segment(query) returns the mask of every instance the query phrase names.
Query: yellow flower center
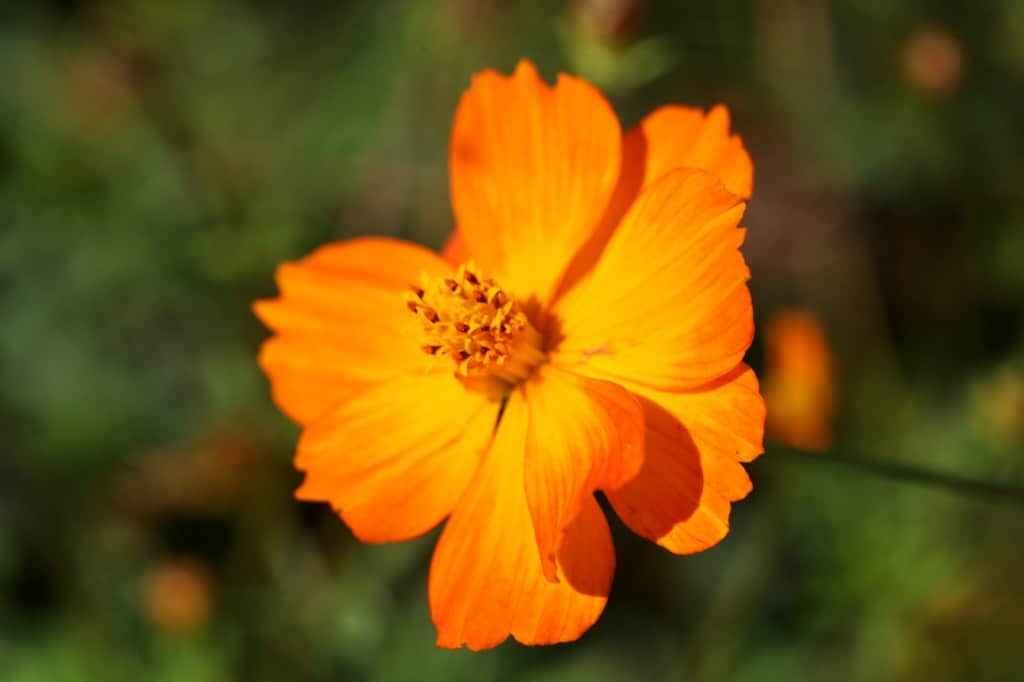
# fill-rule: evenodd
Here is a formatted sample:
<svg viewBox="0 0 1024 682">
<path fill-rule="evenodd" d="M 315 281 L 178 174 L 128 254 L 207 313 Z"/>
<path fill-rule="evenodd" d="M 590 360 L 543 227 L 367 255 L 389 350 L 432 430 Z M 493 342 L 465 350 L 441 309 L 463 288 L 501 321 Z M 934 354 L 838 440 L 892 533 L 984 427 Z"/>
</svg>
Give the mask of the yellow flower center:
<svg viewBox="0 0 1024 682">
<path fill-rule="evenodd" d="M 456 367 L 456 374 L 465 379 L 498 379 L 512 386 L 526 379 L 534 368 L 544 360 L 541 335 L 535 329 L 512 295 L 502 289 L 493 279 L 483 276 L 473 263 L 460 265 L 454 277 L 435 277 L 424 275 L 419 286 L 412 286 L 406 298 L 408 308 L 421 320 L 423 336 L 422 350 L 429 355 L 451 357 Z"/>
</svg>

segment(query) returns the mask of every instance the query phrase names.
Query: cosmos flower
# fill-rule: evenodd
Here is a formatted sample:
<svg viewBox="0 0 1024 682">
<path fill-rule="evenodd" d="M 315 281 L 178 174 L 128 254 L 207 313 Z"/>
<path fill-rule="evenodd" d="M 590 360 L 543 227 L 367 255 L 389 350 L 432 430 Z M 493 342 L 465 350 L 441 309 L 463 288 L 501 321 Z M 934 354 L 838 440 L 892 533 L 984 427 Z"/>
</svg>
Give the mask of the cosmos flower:
<svg viewBox="0 0 1024 682">
<path fill-rule="evenodd" d="M 521 62 L 510 78 L 489 70 L 477 75 L 458 106 L 450 144 L 451 193 L 457 227 L 442 255 L 397 239 L 361 238 L 329 245 L 277 270 L 280 297 L 256 303 L 255 311 L 274 333 L 259 354 L 278 406 L 304 428 L 294 463 L 306 474 L 297 498 L 330 503 L 358 538 L 369 543 L 400 541 L 424 534 L 448 518 L 434 553 L 429 578 L 429 601 L 440 647 L 492 648 L 510 636 L 527 645 L 575 640 L 599 618 L 608 598 L 615 562 L 611 533 L 594 493 L 601 490 L 626 526 L 677 554 L 706 550 L 727 535 L 730 505 L 752 489 L 743 465 L 761 452 L 764 410 L 754 373 L 741 361 L 754 335 L 747 267 L 738 250 L 745 232 L 738 225 L 752 186 L 752 165 L 722 106 L 708 112 L 673 106 L 660 108 L 624 136 L 609 103 L 588 83 L 562 74 L 553 87 L 544 83 L 531 63 Z"/>
<path fill-rule="evenodd" d="M 815 316 L 806 310 L 788 309 L 777 312 L 770 320 L 764 337 L 767 357 L 764 394 L 768 408 L 767 423 L 769 436 L 791 446 L 815 452 L 822 452 L 829 449 L 832 443 L 832 424 L 835 411 L 835 382 L 832 357 L 823 329 Z"/>
<path fill-rule="evenodd" d="M 966 57 L 963 46 L 951 32 L 941 26 L 933 25 L 925 25 L 914 30 L 905 40 L 902 48 L 904 77 L 908 85 L 921 94 L 934 97 L 942 97 L 951 95 L 957 90 L 964 77 Z"/>
<path fill-rule="evenodd" d="M 151 568 L 145 577 L 140 595 L 144 612 L 153 626 L 170 633 L 185 633 L 201 629 L 210 619 L 213 609 L 213 581 L 208 567 L 198 560 L 186 557 L 164 559 Z"/>
</svg>

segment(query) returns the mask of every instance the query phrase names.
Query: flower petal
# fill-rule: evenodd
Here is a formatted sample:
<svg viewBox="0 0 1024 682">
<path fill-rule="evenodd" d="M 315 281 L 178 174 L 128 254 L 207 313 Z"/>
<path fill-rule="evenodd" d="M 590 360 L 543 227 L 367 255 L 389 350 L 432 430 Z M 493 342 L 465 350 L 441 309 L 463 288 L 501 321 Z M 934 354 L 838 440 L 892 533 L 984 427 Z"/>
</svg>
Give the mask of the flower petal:
<svg viewBox="0 0 1024 682">
<path fill-rule="evenodd" d="M 401 295 L 425 273 L 445 275 L 451 268 L 435 253 L 413 244 L 387 238 L 363 238 L 327 245 L 297 262 L 281 264 L 276 274 L 281 296 L 253 304 L 257 316 L 276 333 L 261 349 L 259 363 L 270 379 L 276 404 L 291 418 L 301 424 L 309 424 L 339 400 L 396 375 L 432 368 L 431 359 L 421 351 L 416 339 L 417 328 Z"/>
<path fill-rule="evenodd" d="M 643 178 L 638 186 L 646 187 L 670 171 L 679 168 L 703 169 L 720 178 L 729 192 L 746 199 L 751 195 L 753 183 L 753 166 L 739 136 L 730 134 L 730 116 L 727 108 L 721 105 L 713 107 L 706 115 L 700 109 L 669 105 L 655 110 L 625 136 L 623 146 L 623 176 L 628 172 L 640 172 Z"/>
<path fill-rule="evenodd" d="M 558 558 L 558 582 L 550 582 L 544 578 L 523 489 L 523 463 L 527 426 L 527 406 L 520 391 L 511 396 L 492 445 L 464 497 L 459 502 L 439 540 L 430 569 L 429 592 L 431 612 L 438 631 L 437 646 L 455 648 L 465 645 L 476 650 L 497 646 L 510 635 L 523 644 L 547 644 L 575 640 L 598 619 L 606 603 L 616 560 L 608 527 L 600 508 L 591 496 L 584 504 L 577 518 L 567 529 Z"/>
<path fill-rule="evenodd" d="M 611 236 L 642 191 L 670 171 L 681 168 L 704 169 L 720 178 L 730 192 L 744 198 L 749 198 L 752 190 L 753 166 L 740 138 L 730 134 L 729 112 L 723 105 L 714 106 L 706 115 L 701 109 L 670 105 L 655 110 L 623 137 L 621 172 L 611 199 L 598 226 L 570 264 L 559 286 L 559 295 L 572 289 L 593 267 Z"/>
<path fill-rule="evenodd" d="M 614 383 L 575 375 L 550 365 L 537 370 L 525 387 L 529 413 L 525 463 L 525 493 L 545 574 L 548 580 L 557 580 L 557 555 L 565 531 L 578 514 L 582 505 L 592 500 L 594 491 L 618 488 L 637 475 L 643 462 L 644 425 L 642 408 L 634 396 Z"/>
<path fill-rule="evenodd" d="M 302 500 L 330 502 L 358 538 L 366 542 L 386 542 L 404 540 L 427 532 L 448 515 L 465 489 L 492 434 L 499 405 L 465 389 L 448 371 L 394 379 L 340 403 L 304 430 L 296 457 L 296 466 L 306 472 L 306 479 L 295 495 Z"/>
<path fill-rule="evenodd" d="M 750 295 L 746 283 L 750 273 L 738 249 L 745 233 L 736 227 L 746 204 L 726 190 L 715 176 L 700 170 L 674 170 L 645 190 L 612 237 L 595 267 L 567 294 L 557 301 L 547 327 L 548 337 L 556 339 L 551 358 L 566 369 L 588 364 L 613 381 L 626 380 L 665 390 L 695 388 L 715 379 L 738 366 L 754 335 Z"/>
<path fill-rule="evenodd" d="M 448 238 L 442 246 L 441 255 L 447 262 L 456 267 L 461 264 L 468 262 L 471 257 L 460 233 L 457 229 L 452 231 Z"/>
<path fill-rule="evenodd" d="M 593 87 L 576 78 L 560 74 L 554 88 L 544 83 L 531 63 L 522 60 L 510 78 L 489 70 L 477 75 L 461 100 L 455 119 L 450 148 L 450 168 L 452 200 L 459 230 L 469 252 L 481 266 L 524 302 L 535 296 L 541 305 L 546 301 L 571 258 L 597 225 L 615 185 L 619 170 L 621 131 L 616 116 L 604 97 Z"/>
<path fill-rule="evenodd" d="M 647 426 L 645 461 L 640 473 L 622 488 L 607 493 L 608 498 L 621 519 L 635 532 L 654 541 L 672 552 L 683 554 L 704 550 L 720 541 L 729 531 L 730 502 L 744 498 L 752 487 L 741 461 L 749 461 L 761 453 L 765 411 L 753 370 L 742 364 L 737 370 L 702 390 L 680 393 L 667 393 L 636 387 L 641 392 Z"/>
</svg>

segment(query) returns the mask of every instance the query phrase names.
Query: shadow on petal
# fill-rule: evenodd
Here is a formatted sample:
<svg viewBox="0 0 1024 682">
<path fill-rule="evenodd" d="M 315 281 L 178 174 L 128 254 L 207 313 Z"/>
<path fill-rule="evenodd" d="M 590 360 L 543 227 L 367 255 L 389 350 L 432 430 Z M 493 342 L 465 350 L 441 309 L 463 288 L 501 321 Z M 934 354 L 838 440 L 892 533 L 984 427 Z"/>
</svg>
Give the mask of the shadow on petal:
<svg viewBox="0 0 1024 682">
<path fill-rule="evenodd" d="M 709 546 L 723 537 L 728 530 L 727 523 L 723 520 L 716 524 L 711 519 L 702 519 L 691 529 L 686 526 L 696 518 L 704 492 L 705 479 L 698 448 L 686 427 L 674 416 L 658 404 L 646 398 L 638 396 L 644 409 L 646 424 L 646 449 L 643 467 L 634 479 L 619 489 L 605 492 L 616 512 L 627 526 L 640 535 L 657 542 L 672 533 L 682 533 L 693 536 L 694 547 L 700 545 Z"/>
<path fill-rule="evenodd" d="M 591 497 L 584 503 L 578 516 L 566 529 L 564 538 L 558 554 L 558 562 L 560 570 L 560 579 L 564 579 L 578 593 L 594 596 L 606 597 L 610 590 L 615 564 L 615 553 L 609 528 L 603 512 L 595 497 Z"/>
<path fill-rule="evenodd" d="M 648 142 L 642 134 L 629 137 L 629 143 L 624 145 L 622 151 L 623 157 L 619 178 L 602 217 L 593 231 L 566 267 L 552 300 L 556 300 L 572 289 L 597 263 L 608 241 L 643 188 Z M 549 325 L 552 320 L 548 319 L 543 322 Z"/>
</svg>

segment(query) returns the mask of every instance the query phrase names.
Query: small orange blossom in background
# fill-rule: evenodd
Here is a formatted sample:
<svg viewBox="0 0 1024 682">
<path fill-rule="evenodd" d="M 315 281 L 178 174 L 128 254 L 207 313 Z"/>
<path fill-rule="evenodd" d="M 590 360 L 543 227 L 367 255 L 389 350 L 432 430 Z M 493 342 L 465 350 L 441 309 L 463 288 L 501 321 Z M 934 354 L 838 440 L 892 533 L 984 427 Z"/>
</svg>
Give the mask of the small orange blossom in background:
<svg viewBox="0 0 1024 682">
<path fill-rule="evenodd" d="M 769 436 L 791 446 L 821 453 L 831 447 L 834 414 L 836 405 L 833 360 L 823 329 L 815 316 L 808 311 L 797 309 L 778 311 L 767 324 L 765 337 L 766 357 L 764 394 L 767 405 L 767 422 Z"/>
<path fill-rule="evenodd" d="M 730 135 L 728 111 L 663 106 L 623 136 L 616 115 L 600 93 L 583 81 L 561 74 L 553 88 L 524 60 L 510 78 L 488 70 L 476 76 L 457 109 L 450 145 L 450 180 L 457 230 L 441 256 L 414 244 L 386 238 L 364 238 L 332 244 L 278 270 L 279 298 L 256 303 L 256 313 L 274 332 L 259 357 L 280 408 L 304 428 L 294 462 L 307 475 L 296 497 L 330 503 L 359 539 L 369 542 L 399 541 L 419 536 L 449 518 L 435 550 L 429 577 L 429 601 L 440 647 L 492 648 L 510 636 L 527 645 L 575 640 L 600 616 L 609 595 L 615 560 L 609 527 L 593 494 L 600 489 L 629 528 L 678 554 L 710 548 L 727 534 L 730 505 L 752 489 L 743 465 L 761 453 L 764 409 L 754 372 L 741 361 L 755 332 L 739 223 L 752 187 L 752 166 L 739 138 Z"/>
<path fill-rule="evenodd" d="M 145 612 L 152 624 L 163 631 L 180 634 L 198 630 L 210 619 L 213 605 L 213 592 L 212 577 L 206 566 L 197 560 L 185 557 L 164 559 L 155 565 L 145 576 L 141 596 Z"/>
<path fill-rule="evenodd" d="M 956 37 L 945 28 L 935 25 L 926 25 L 916 29 L 906 39 L 903 46 L 903 69 L 905 79 L 910 86 L 922 94 L 936 97 L 947 96 L 954 93 L 963 80 L 966 60 L 963 47 Z"/>
</svg>

